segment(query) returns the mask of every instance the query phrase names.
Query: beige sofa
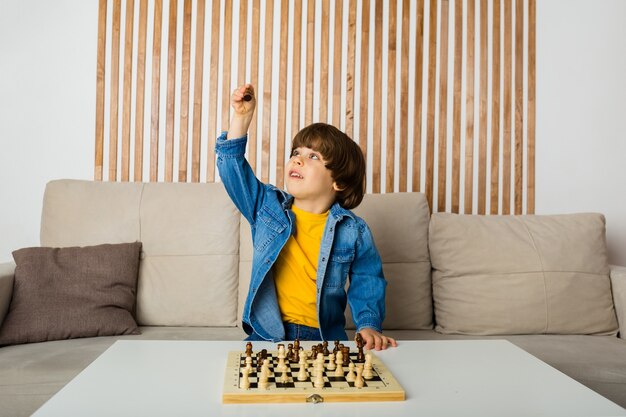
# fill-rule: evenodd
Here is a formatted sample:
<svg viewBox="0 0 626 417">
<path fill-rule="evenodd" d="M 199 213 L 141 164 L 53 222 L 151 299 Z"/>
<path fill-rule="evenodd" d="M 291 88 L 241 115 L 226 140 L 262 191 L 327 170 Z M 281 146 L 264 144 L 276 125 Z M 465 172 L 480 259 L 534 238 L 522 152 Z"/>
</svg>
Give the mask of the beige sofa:
<svg viewBox="0 0 626 417">
<path fill-rule="evenodd" d="M 425 197 L 419 193 L 368 195 L 356 211 L 371 227 L 384 264 L 384 270 L 388 281 L 386 333 L 401 340 L 480 338 L 504 338 L 626 408 L 626 275 L 626 267 L 608 267 L 604 239 L 604 218 L 600 215 L 499 217 L 434 214 L 431 219 Z M 50 182 L 46 187 L 41 225 L 41 246 L 63 247 L 139 241 L 143 244 L 137 292 L 136 316 L 142 335 L 86 338 L 0 347 L 0 416 L 25 416 L 33 412 L 118 339 L 241 340 L 245 336 L 239 325 L 243 303 L 246 295 L 252 256 L 249 228 L 230 201 L 221 184 L 114 183 L 64 180 Z M 14 264 L 0 264 L 0 325 L 9 307 L 13 286 Z"/>
</svg>

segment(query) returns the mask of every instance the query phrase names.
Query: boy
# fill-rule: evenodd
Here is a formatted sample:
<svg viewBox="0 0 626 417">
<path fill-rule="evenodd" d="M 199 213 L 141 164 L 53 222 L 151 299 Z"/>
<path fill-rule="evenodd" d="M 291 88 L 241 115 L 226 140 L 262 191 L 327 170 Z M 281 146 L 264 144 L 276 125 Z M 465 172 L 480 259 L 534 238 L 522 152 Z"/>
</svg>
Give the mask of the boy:
<svg viewBox="0 0 626 417">
<path fill-rule="evenodd" d="M 234 112 L 228 132 L 223 132 L 216 142 L 217 164 L 221 178 L 230 197 L 251 225 L 254 250 L 251 282 L 243 313 L 243 326 L 250 340 L 346 340 L 344 309 L 349 301 L 357 330 L 363 338 L 366 349 L 386 349 L 388 345 L 396 346 L 396 341 L 381 334 L 381 326 L 385 312 L 384 302 L 386 282 L 383 276 L 381 261 L 366 223 L 349 211 L 361 202 L 365 187 L 365 162 L 359 146 L 336 128 L 319 122 L 303 129 L 294 138 L 291 157 L 285 168 L 285 181 L 288 193 L 268 184 L 261 183 L 255 176 L 244 156 L 248 130 L 256 104 L 253 85 L 247 84 L 236 89 L 230 97 Z M 350 285 L 346 296 L 345 285 L 350 274 Z"/>
</svg>

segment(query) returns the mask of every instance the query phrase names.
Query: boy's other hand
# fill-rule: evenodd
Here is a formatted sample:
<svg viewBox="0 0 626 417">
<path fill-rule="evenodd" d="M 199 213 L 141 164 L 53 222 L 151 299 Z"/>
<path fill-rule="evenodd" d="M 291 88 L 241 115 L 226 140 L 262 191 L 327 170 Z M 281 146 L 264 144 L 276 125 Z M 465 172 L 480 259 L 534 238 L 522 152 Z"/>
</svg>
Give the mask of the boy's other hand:
<svg viewBox="0 0 626 417">
<path fill-rule="evenodd" d="M 368 350 L 375 349 L 376 351 L 383 350 L 387 349 L 388 346 L 397 347 L 397 343 L 395 339 L 385 336 L 377 331 L 371 328 L 364 328 L 359 331 L 363 339 L 364 344 L 364 348 Z"/>
<path fill-rule="evenodd" d="M 244 84 L 233 91 L 231 98 L 231 104 L 236 114 L 241 116 L 252 115 L 256 106 L 256 99 L 253 84 Z"/>
</svg>

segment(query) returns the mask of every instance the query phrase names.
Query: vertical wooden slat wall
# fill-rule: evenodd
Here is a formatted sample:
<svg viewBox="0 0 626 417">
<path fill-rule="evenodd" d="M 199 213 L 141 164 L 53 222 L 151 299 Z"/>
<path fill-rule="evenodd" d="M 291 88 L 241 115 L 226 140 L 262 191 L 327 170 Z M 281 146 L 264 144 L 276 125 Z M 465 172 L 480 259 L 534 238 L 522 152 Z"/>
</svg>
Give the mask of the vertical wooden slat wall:
<svg viewBox="0 0 626 417">
<path fill-rule="evenodd" d="M 512 214 L 535 213 L 535 108 L 536 0 L 182 0 L 99 0 L 94 179 L 114 181 L 220 181 L 215 168 L 214 142 L 221 131 L 227 130 L 231 114 L 230 97 L 234 88 L 248 81 L 256 87 L 257 109 L 249 132 L 247 154 L 250 165 L 260 179 L 281 186 L 291 138 L 303 127 L 318 120 L 338 126 L 360 145 L 368 163 L 368 192 L 424 191 L 433 211 L 486 214 Z"/>
</svg>

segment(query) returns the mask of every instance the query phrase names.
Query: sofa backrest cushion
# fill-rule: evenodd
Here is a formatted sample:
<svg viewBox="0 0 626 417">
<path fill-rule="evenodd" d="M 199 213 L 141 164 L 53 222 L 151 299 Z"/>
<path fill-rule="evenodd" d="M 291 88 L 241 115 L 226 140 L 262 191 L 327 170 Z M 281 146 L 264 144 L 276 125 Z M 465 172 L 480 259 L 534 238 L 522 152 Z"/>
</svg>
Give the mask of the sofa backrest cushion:
<svg viewBox="0 0 626 417">
<path fill-rule="evenodd" d="M 49 182 L 45 190 L 41 229 L 41 245 L 46 246 L 63 247 L 139 241 L 143 244 L 137 293 L 137 322 L 142 325 L 185 326 L 235 326 L 237 322 L 238 257 L 239 243 L 239 214 L 221 184 L 193 183 L 130 183 L 61 180 Z"/>
<path fill-rule="evenodd" d="M 430 215 L 426 198 L 423 193 L 391 193 L 387 194 L 367 194 L 354 212 L 368 223 L 374 237 L 375 244 L 382 258 L 384 275 L 388 282 L 386 298 L 386 318 L 383 324 L 383 329 L 432 329 L 433 324 L 432 313 L 431 270 L 428 247 L 428 227 Z M 240 319 L 249 285 L 253 252 L 250 229 L 245 219 L 242 218 L 240 260 L 239 315 Z M 346 328 L 355 329 L 349 306 L 346 310 Z"/>
<path fill-rule="evenodd" d="M 429 239 L 430 254 L 433 267 L 433 292 L 436 328 L 439 332 L 483 335 L 506 334 L 588 334 L 615 335 L 618 328 L 612 298 L 605 235 L 605 218 L 600 214 L 539 215 L 519 216 L 479 216 L 438 213 L 431 217 Z"/>
</svg>

